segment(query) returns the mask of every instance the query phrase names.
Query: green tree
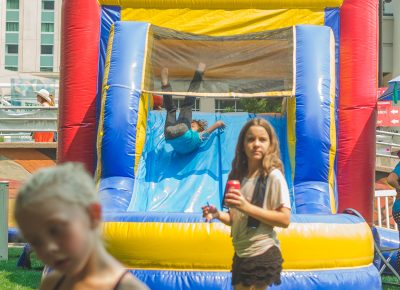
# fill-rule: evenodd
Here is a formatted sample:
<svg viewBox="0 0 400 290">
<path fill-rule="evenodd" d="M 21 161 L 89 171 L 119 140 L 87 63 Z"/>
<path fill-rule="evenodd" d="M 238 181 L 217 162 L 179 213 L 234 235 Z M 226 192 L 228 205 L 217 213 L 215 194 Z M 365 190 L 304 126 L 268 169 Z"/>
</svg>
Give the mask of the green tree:
<svg viewBox="0 0 400 290">
<path fill-rule="evenodd" d="M 239 103 L 239 108 L 244 111 L 251 113 L 280 113 L 282 108 L 282 98 L 242 98 Z"/>
</svg>

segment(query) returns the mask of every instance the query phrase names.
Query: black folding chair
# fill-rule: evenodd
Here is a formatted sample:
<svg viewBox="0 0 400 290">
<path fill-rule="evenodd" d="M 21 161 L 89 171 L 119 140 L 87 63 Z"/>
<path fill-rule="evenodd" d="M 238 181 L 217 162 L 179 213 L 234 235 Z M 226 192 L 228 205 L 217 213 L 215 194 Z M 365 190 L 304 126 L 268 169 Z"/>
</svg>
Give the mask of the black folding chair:
<svg viewBox="0 0 400 290">
<path fill-rule="evenodd" d="M 393 267 L 390 263 L 393 257 L 396 259 L 396 255 L 400 248 L 392 248 L 380 247 L 377 243 L 377 242 L 374 237 L 374 248 L 375 252 L 378 256 L 382 264 L 378 270 L 381 276 L 386 268 L 388 268 L 393 275 L 397 278 L 398 282 L 399 283 L 386 282 L 386 281 L 382 283 L 390 285 L 400 286 L 400 276 L 398 272 Z M 354 215 L 363 219 L 364 219 L 360 213 L 356 210 L 351 208 L 346 208 L 343 212 L 343 213 L 350 214 Z M 383 254 L 383 253 L 390 253 L 387 258 Z"/>
</svg>

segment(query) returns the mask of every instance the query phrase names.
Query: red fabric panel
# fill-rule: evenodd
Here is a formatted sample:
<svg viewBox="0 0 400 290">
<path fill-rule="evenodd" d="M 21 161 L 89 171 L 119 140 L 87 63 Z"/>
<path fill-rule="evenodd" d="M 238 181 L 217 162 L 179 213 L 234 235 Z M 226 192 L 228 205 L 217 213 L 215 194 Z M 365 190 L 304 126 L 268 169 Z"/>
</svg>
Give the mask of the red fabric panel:
<svg viewBox="0 0 400 290">
<path fill-rule="evenodd" d="M 59 123 L 58 162 L 75 161 L 83 162 L 90 172 L 94 172 L 95 160 L 96 118 L 96 104 L 95 99 L 96 95 L 99 41 L 100 19 L 100 8 L 96 1 L 92 0 L 64 0 L 62 7 L 61 55 L 60 80 Z"/>
<path fill-rule="evenodd" d="M 378 79 L 377 78 L 378 56 L 378 0 L 345 0 L 341 8 L 340 33 L 340 74 L 339 107 L 339 122 L 337 178 L 339 197 L 339 211 L 349 207 L 353 208 L 359 211 L 370 224 L 372 220 L 372 205 L 374 189 L 375 163 L 375 128 Z"/>
</svg>

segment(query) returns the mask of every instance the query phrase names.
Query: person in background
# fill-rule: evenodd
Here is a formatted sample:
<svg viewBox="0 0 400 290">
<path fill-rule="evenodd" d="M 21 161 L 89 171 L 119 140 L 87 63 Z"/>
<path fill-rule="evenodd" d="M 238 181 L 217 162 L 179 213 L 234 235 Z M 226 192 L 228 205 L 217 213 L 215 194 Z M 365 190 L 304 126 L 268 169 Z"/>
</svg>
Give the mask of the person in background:
<svg viewBox="0 0 400 290">
<path fill-rule="evenodd" d="M 38 91 L 35 91 L 38 103 L 42 106 L 45 107 L 51 107 L 55 106 L 54 98 L 47 90 L 43 89 L 42 89 Z M 55 136 L 54 132 L 34 132 L 32 136 L 33 140 L 36 142 L 53 142 L 55 137 Z"/>
<path fill-rule="evenodd" d="M 208 128 L 206 120 L 192 120 L 192 109 L 195 103 L 196 97 L 192 96 L 185 96 L 179 115 L 178 119 L 176 119 L 176 106 L 173 104 L 172 95 L 166 94 L 163 97 L 163 102 L 167 112 L 167 114 L 164 133 L 166 142 L 172 146 L 176 152 L 183 154 L 187 154 L 192 152 L 199 148 L 202 144 L 214 130 L 225 127 L 224 121 L 218 121 Z M 202 77 L 204 73 L 205 67 L 205 63 L 199 63 L 189 87 L 188 92 L 194 92 L 198 90 L 202 81 Z M 161 72 L 161 80 L 163 92 L 171 92 L 172 90 L 168 77 L 168 68 L 163 68 Z"/>
<path fill-rule="evenodd" d="M 59 166 L 43 169 L 34 174 L 20 190 L 17 196 L 14 211 L 15 219 L 24 238 L 29 242 L 39 258 L 48 266 L 53 269 L 42 281 L 40 289 L 64 290 L 69 289 L 127 289 L 148 290 L 148 287 L 138 280 L 113 257 L 106 250 L 100 237 L 100 228 L 102 212 L 94 182 L 81 164 L 73 163 L 66 163 Z"/>
<path fill-rule="evenodd" d="M 388 175 L 387 180 L 388 184 L 392 186 L 396 191 L 396 198 L 392 208 L 392 216 L 398 227 L 399 230 L 400 228 L 400 186 L 399 182 L 400 172 L 400 162 L 399 162 L 391 173 Z M 400 268 L 400 251 L 397 251 L 397 266 L 399 270 Z M 397 154 L 400 159 L 400 151 L 398 151 Z"/>
<path fill-rule="evenodd" d="M 247 122 L 241 130 L 237 144 L 234 158 L 228 180 L 238 180 L 241 184 L 241 189 L 231 187 L 227 189 L 224 202 L 230 208 L 229 212 L 220 211 L 213 205 L 202 206 L 203 216 L 208 220 L 216 218 L 225 224 L 231 226 L 232 241 L 235 253 L 233 258 L 232 271 L 232 285 L 235 290 L 250 289 L 264 289 L 273 284 L 277 285 L 281 284 L 281 274 L 283 261 L 274 227 L 288 228 L 290 221 L 290 200 L 288 187 L 283 172 L 283 167 L 280 157 L 278 140 L 272 126 L 264 120 L 256 118 Z"/>
</svg>

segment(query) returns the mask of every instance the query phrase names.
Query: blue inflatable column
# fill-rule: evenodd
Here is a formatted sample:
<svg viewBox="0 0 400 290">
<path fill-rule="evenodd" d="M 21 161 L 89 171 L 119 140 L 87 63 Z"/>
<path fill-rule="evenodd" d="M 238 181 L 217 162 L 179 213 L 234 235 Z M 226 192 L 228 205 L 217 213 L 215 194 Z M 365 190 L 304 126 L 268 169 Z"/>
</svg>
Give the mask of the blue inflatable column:
<svg viewBox="0 0 400 290">
<path fill-rule="evenodd" d="M 144 62 L 147 51 L 147 44 L 150 24 L 138 22 L 121 22 L 117 21 L 112 26 L 110 34 L 105 65 L 102 93 L 102 101 L 98 132 L 98 162 L 96 175 L 99 180 L 99 190 L 105 211 L 125 211 L 129 205 L 133 189 L 135 175 L 134 170 L 136 159 L 141 157 L 136 153 L 137 143 L 137 128 L 139 120 L 139 109 L 143 78 Z M 117 198 L 112 195 L 118 194 Z"/>
<path fill-rule="evenodd" d="M 304 26 L 295 26 L 295 100 L 290 101 L 288 112 L 293 115 L 288 120 L 293 122 L 287 126 L 292 126 L 292 131 L 295 135 L 295 139 L 288 137 L 292 142 L 291 156 L 294 176 L 293 177 L 296 209 L 296 213 L 336 213 L 335 172 L 334 167 L 336 153 L 335 96 L 335 44 L 333 34 L 329 27 L 319 26 Z"/>
</svg>

